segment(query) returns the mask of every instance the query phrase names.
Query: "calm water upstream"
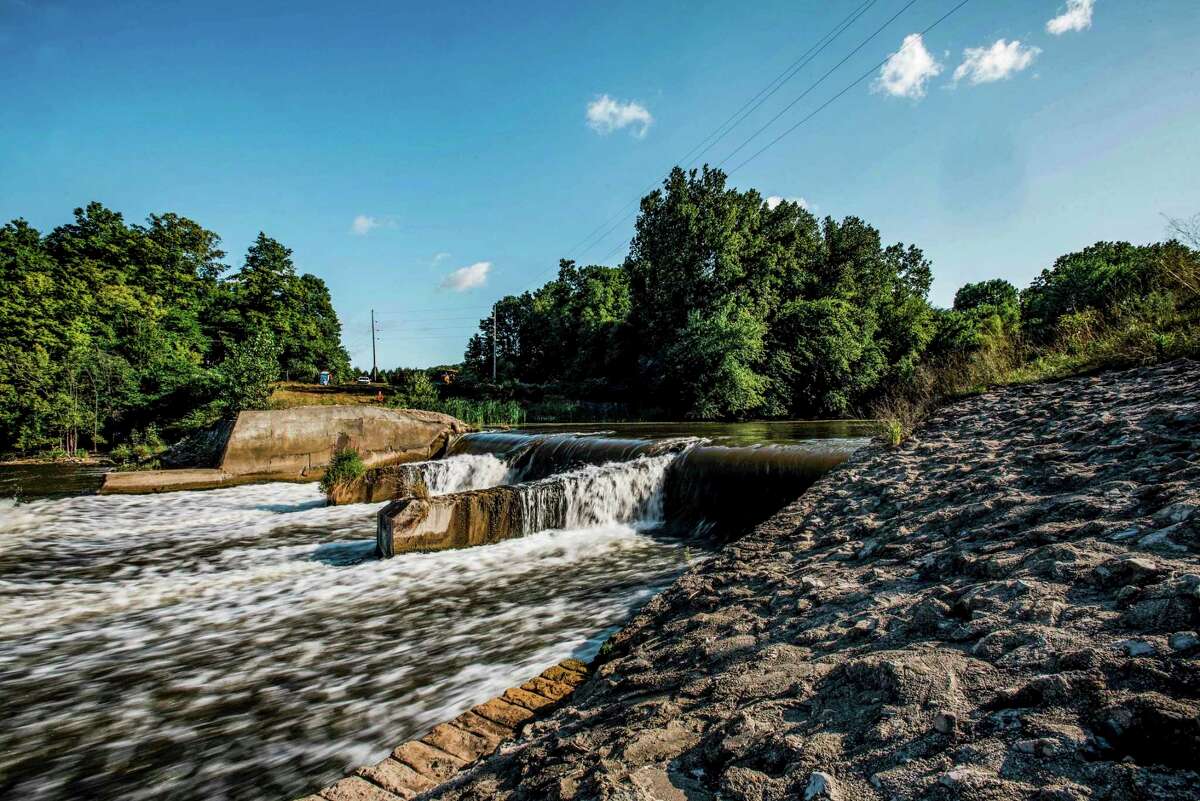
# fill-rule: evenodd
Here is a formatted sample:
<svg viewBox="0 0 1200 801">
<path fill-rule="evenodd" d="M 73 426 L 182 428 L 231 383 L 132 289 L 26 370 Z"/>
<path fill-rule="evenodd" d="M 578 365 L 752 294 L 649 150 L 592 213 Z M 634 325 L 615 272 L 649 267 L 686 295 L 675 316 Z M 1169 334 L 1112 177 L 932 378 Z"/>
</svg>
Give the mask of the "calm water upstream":
<svg viewBox="0 0 1200 801">
<path fill-rule="evenodd" d="M 628 504 L 618 496 L 632 491 L 611 475 L 574 502 L 595 505 L 577 529 L 543 531 L 482 548 L 375 559 L 375 505 L 326 507 L 315 485 L 278 483 L 150 496 L 82 496 L 0 501 L 0 797 L 30 799 L 290 799 L 335 779 L 351 766 L 379 760 L 397 744 L 569 656 L 589 658 L 610 632 L 704 552 L 656 534 L 656 520 L 628 520 L 630 507 L 660 510 L 661 504 Z M 506 482 L 506 466 L 492 454 L 470 454 L 439 464 L 429 488 L 437 493 Z M 27 486 L 35 477 L 42 493 L 56 491 L 52 476 L 20 475 Z M 82 482 L 95 477 L 72 475 L 63 481 Z M 0 486 L 14 475 L 0 468 Z"/>
</svg>

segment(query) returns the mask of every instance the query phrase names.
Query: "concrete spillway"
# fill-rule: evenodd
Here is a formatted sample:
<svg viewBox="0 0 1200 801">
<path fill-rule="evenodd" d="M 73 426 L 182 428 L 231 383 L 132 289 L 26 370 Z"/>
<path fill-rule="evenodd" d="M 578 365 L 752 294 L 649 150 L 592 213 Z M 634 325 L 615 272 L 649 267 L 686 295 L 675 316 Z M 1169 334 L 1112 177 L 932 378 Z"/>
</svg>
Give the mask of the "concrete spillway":
<svg viewBox="0 0 1200 801">
<path fill-rule="evenodd" d="M 412 551 L 432 551 L 493 543 L 547 529 L 577 528 L 615 523 L 711 532 L 728 539 L 777 511 L 853 451 L 853 447 L 820 445 L 733 447 L 706 445 L 696 440 L 653 441 L 570 435 L 536 436 L 503 433 L 465 435 L 450 448 L 460 458 L 491 456 L 509 465 L 503 481 L 494 486 L 444 494 L 421 491 L 437 462 L 378 471 L 367 500 L 379 500 L 379 492 L 394 492 L 396 499 L 378 513 L 377 548 L 383 556 Z"/>
</svg>

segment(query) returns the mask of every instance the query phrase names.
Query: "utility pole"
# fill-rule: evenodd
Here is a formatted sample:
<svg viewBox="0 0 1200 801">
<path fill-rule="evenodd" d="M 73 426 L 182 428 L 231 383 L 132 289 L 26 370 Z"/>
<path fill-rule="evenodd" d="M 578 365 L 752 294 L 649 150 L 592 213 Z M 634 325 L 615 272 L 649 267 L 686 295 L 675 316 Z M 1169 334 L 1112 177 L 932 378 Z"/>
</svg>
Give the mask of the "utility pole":
<svg viewBox="0 0 1200 801">
<path fill-rule="evenodd" d="M 497 378 L 497 305 L 494 303 L 493 310 L 493 365 L 493 383 L 495 383 Z"/>
<path fill-rule="evenodd" d="M 371 311 L 371 327 L 372 349 L 372 380 L 378 382 L 378 374 L 376 352 L 376 328 L 373 308 Z"/>
</svg>

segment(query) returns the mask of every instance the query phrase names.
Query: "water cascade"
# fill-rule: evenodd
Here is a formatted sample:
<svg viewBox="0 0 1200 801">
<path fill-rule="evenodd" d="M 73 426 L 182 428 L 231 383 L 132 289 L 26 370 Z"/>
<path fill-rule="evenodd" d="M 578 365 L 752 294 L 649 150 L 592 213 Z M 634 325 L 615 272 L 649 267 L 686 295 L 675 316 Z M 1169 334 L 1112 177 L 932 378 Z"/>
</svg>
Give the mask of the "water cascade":
<svg viewBox="0 0 1200 801">
<path fill-rule="evenodd" d="M 510 482 L 513 474 L 507 463 L 491 453 L 468 454 L 463 453 L 440 459 L 394 465 L 368 470 L 361 478 L 334 486 L 328 498 L 335 505 L 381 502 L 400 497 L 447 494 L 491 487 Z"/>
<path fill-rule="evenodd" d="M 445 458 L 375 472 L 364 493 L 391 502 L 329 506 L 314 484 L 273 483 L 148 495 L 83 496 L 0 503 L 0 727 L 0 796 L 45 801 L 68 797 L 141 800 L 298 798 L 342 776 L 347 765 L 377 762 L 399 743 L 570 656 L 588 660 L 613 629 L 709 549 L 681 545 L 702 528 L 727 539 L 794 496 L 849 449 L 722 447 L 695 439 L 642 439 L 584 435 L 506 433 L 463 435 Z M 440 516 L 465 519 L 463 540 L 417 551 L 488 542 L 488 547 L 401 554 L 393 545 Z M 412 509 L 407 530 L 396 509 Z"/>
<path fill-rule="evenodd" d="M 709 446 L 696 439 L 642 440 L 586 435 L 525 435 L 507 432 L 466 435 L 452 446 L 451 453 L 478 458 L 488 454 L 508 460 L 507 479 L 518 482 L 429 498 L 419 492 L 401 496 L 379 512 L 377 534 L 379 553 L 385 556 L 412 551 L 431 551 L 493 543 L 537 531 L 614 523 L 637 523 L 644 526 L 668 525 L 679 534 L 707 532 L 722 540 L 732 539 L 779 509 L 853 452 L 853 445 L 834 446 L 817 443 L 762 447 Z"/>
</svg>

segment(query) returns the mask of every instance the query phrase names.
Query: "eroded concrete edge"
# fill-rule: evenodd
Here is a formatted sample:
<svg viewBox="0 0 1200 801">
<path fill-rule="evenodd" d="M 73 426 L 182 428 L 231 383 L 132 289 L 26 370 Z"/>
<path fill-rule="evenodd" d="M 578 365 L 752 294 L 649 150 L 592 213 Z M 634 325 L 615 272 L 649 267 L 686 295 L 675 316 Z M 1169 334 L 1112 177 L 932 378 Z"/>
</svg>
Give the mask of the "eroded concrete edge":
<svg viewBox="0 0 1200 801">
<path fill-rule="evenodd" d="M 570 695 L 587 677 L 590 668 L 579 660 L 567 659 L 549 668 L 530 680 L 470 709 L 452 720 L 439 724 L 423 736 L 403 743 L 380 763 L 356 768 L 347 776 L 313 794 L 296 801 L 405 801 L 436 787 L 517 737 L 526 723 L 549 712 Z"/>
</svg>

